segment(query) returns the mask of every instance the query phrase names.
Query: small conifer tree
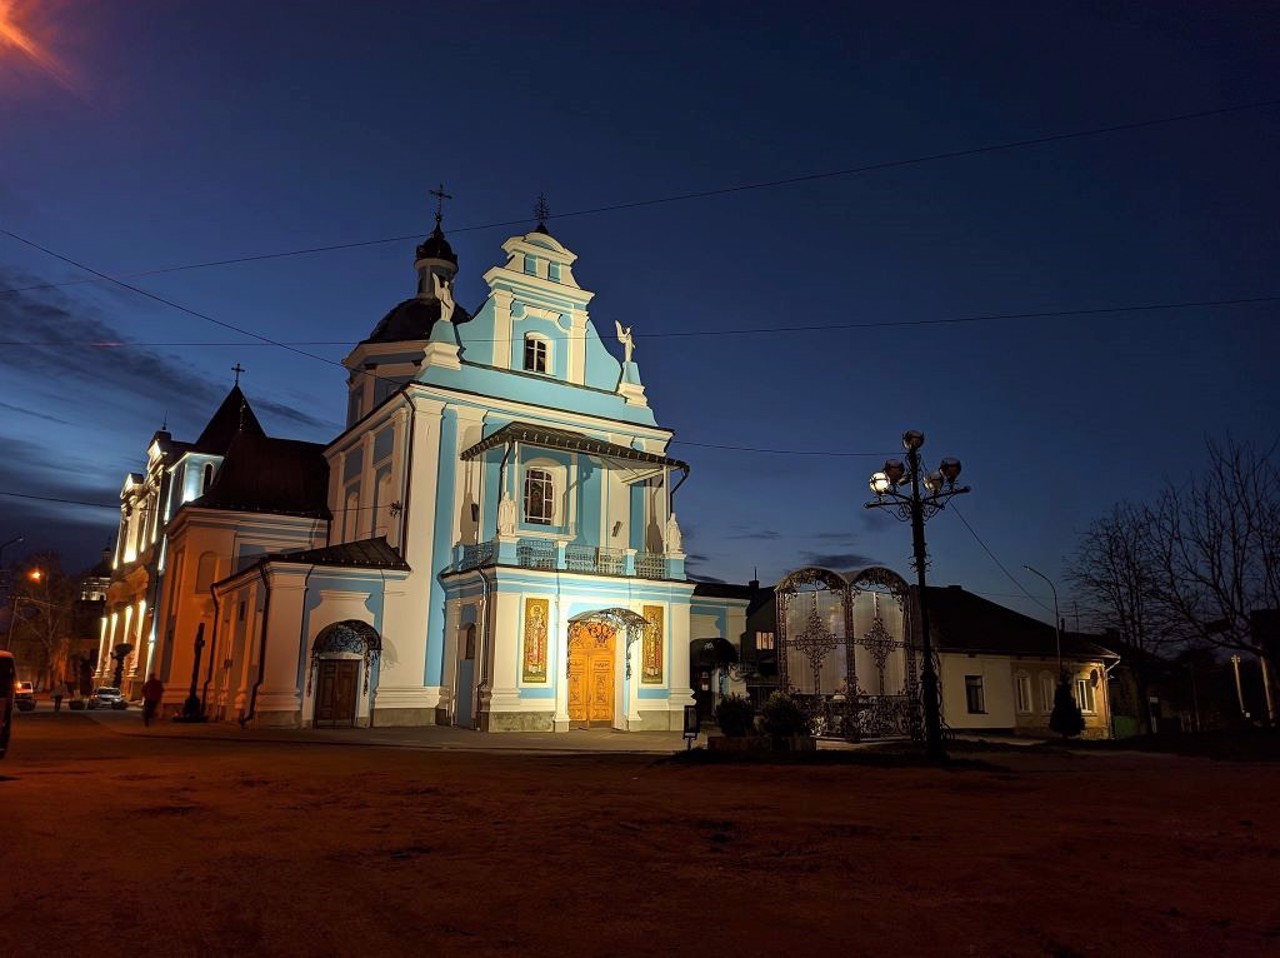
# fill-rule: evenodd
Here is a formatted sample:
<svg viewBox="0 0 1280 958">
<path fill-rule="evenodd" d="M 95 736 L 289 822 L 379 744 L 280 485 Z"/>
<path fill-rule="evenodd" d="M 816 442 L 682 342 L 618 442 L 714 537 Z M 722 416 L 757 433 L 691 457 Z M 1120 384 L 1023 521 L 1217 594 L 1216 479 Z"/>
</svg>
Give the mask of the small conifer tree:
<svg viewBox="0 0 1280 958">
<path fill-rule="evenodd" d="M 1049 723 L 1050 729 L 1066 738 L 1077 736 L 1084 730 L 1084 718 L 1081 710 L 1073 697 L 1069 678 L 1063 674 L 1055 691 L 1054 704 Z"/>
</svg>

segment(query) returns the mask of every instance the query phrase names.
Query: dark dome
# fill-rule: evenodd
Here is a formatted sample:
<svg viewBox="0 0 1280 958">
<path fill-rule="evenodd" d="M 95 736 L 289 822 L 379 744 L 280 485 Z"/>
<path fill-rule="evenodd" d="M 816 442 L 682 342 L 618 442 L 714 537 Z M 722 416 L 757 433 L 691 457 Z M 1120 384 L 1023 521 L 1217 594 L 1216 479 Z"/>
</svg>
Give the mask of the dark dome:
<svg viewBox="0 0 1280 958">
<path fill-rule="evenodd" d="M 416 253 L 417 259 L 435 259 L 447 261 L 456 267 L 459 262 L 438 223 L 428 238 L 418 245 Z"/>
<path fill-rule="evenodd" d="M 441 304 L 438 300 L 415 297 L 399 303 L 382 319 L 364 343 L 380 343 L 421 340 L 428 339 L 434 324 L 441 314 Z M 455 305 L 452 322 L 459 323 L 469 321 L 472 316 L 460 306 Z"/>
</svg>

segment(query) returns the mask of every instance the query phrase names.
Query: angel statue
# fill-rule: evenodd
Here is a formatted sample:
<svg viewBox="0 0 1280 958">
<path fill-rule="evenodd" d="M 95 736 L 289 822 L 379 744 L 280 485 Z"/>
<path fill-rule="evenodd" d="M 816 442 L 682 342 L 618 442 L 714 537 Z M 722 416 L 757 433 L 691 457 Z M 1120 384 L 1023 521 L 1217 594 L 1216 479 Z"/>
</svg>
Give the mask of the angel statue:
<svg viewBox="0 0 1280 958">
<path fill-rule="evenodd" d="M 624 328 L 620 322 L 615 319 L 615 323 L 618 341 L 624 346 L 624 361 L 629 364 L 632 360 L 634 346 L 632 334 L 632 327 L 629 326 Z"/>
<path fill-rule="evenodd" d="M 452 284 L 440 275 L 436 273 L 432 273 L 433 292 L 435 297 L 441 304 L 441 312 L 440 319 L 445 322 L 450 322 L 454 311 L 455 305 L 452 293 Z"/>
</svg>

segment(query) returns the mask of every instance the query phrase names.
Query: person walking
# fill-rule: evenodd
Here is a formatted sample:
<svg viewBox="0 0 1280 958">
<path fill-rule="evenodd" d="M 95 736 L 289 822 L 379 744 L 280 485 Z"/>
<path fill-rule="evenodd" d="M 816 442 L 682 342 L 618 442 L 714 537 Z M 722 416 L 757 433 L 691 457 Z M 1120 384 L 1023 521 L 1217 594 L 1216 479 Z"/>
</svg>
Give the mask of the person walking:
<svg viewBox="0 0 1280 958">
<path fill-rule="evenodd" d="M 142 688 L 144 726 L 148 726 L 155 715 L 164 693 L 163 685 L 155 673 L 151 673 L 148 680 Z"/>
<path fill-rule="evenodd" d="M 53 689 L 51 695 L 55 712 L 60 711 L 63 697 L 63 693 L 61 685 L 56 685 Z"/>
</svg>

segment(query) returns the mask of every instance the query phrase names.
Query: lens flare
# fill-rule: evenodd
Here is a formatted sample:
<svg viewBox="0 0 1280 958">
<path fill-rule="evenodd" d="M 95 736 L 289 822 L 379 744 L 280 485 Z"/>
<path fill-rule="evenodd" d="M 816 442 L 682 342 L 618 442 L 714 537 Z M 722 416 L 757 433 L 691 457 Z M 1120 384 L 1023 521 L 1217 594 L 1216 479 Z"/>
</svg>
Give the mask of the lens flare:
<svg viewBox="0 0 1280 958">
<path fill-rule="evenodd" d="M 16 0 L 0 0 L 0 62 L 22 58 L 34 65 L 59 83 L 71 90 L 75 89 L 71 73 L 36 34 L 40 32 L 32 23 L 32 4 L 23 4 Z"/>
</svg>

